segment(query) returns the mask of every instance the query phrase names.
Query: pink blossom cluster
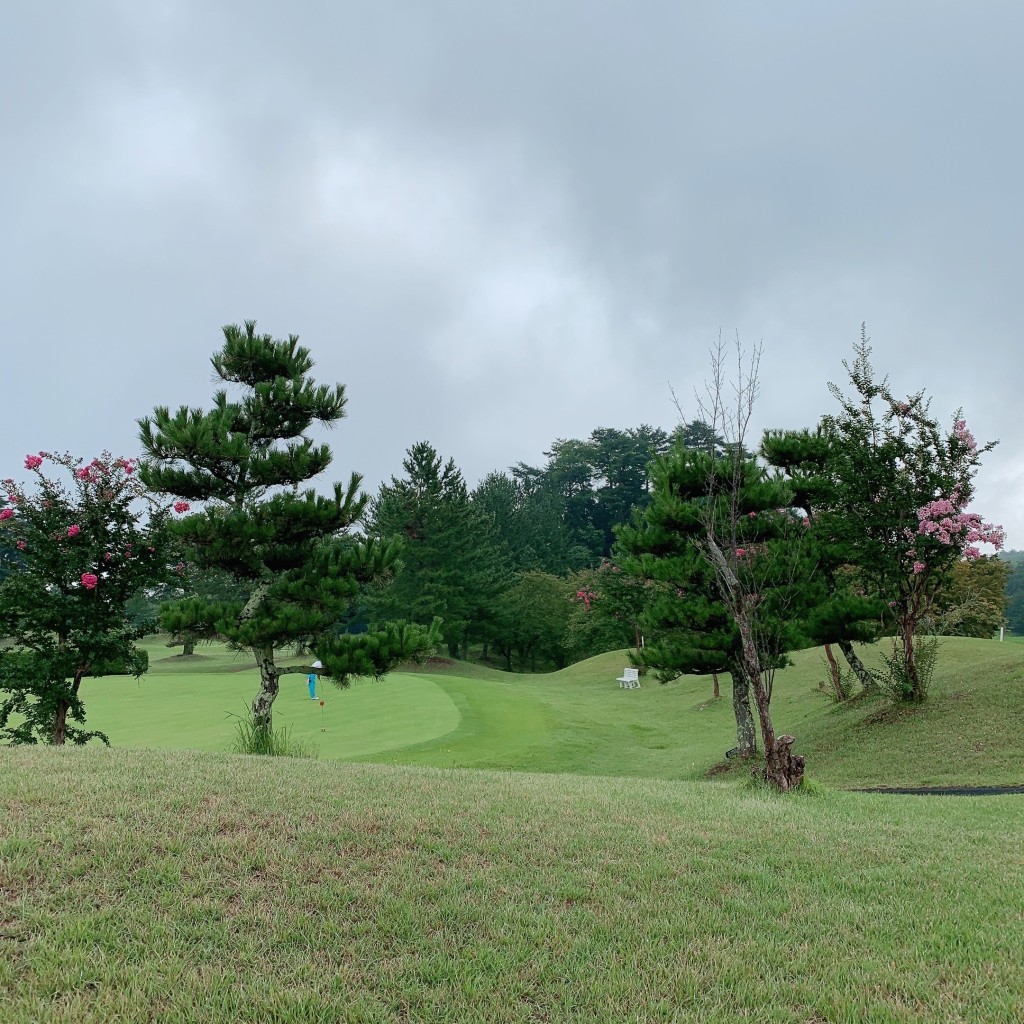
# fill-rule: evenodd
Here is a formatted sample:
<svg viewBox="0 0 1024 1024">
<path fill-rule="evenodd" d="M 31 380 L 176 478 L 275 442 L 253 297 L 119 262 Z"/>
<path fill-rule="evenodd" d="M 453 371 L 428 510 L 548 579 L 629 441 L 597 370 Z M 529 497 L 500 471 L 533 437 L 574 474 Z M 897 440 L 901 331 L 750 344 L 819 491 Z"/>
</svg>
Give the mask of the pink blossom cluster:
<svg viewBox="0 0 1024 1024">
<path fill-rule="evenodd" d="M 87 589 L 94 589 L 98 583 L 98 578 L 95 574 L 87 573 L 83 573 L 80 578 L 82 586 Z"/>
<path fill-rule="evenodd" d="M 28 470 L 36 470 L 42 465 L 44 453 L 40 452 L 38 455 L 30 454 L 25 457 L 24 467 Z"/>
<path fill-rule="evenodd" d="M 918 509 L 917 515 L 919 520 L 918 535 L 931 537 L 946 545 L 963 546 L 966 558 L 980 558 L 980 550 L 973 545 L 979 543 L 992 544 L 997 550 L 1003 547 L 1005 532 L 1001 526 L 985 523 L 979 514 L 960 511 L 959 501 L 947 499 L 937 499 Z"/>
<path fill-rule="evenodd" d="M 4 509 L 0 509 L 0 522 L 11 518 L 14 516 L 14 512 L 13 508 L 7 507 L 2 508 Z"/>
<path fill-rule="evenodd" d="M 735 554 L 737 559 L 741 559 L 745 558 L 748 554 L 747 549 L 741 547 L 736 549 Z"/>
<path fill-rule="evenodd" d="M 953 435 L 973 453 L 977 450 L 977 443 L 972 433 L 967 427 L 965 420 L 961 419 L 954 422 Z"/>
<path fill-rule="evenodd" d="M 189 511 L 190 505 L 188 502 L 180 500 L 174 503 L 173 508 L 176 513 L 181 514 Z"/>
<path fill-rule="evenodd" d="M 592 591 L 588 589 L 581 589 L 576 592 L 576 598 L 583 603 L 586 610 L 590 611 L 591 601 L 596 598 L 596 594 Z"/>
</svg>

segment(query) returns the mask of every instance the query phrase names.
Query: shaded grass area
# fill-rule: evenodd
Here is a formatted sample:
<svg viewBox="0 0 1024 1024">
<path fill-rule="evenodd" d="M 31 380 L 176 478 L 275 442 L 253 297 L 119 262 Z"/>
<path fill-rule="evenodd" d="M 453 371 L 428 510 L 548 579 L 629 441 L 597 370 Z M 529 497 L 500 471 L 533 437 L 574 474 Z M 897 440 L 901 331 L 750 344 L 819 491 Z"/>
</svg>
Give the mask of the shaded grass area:
<svg viewBox="0 0 1024 1024">
<path fill-rule="evenodd" d="M 304 675 L 285 676 L 274 716 L 296 739 L 317 749 L 320 759 L 359 759 L 440 767 L 465 767 L 592 775 L 622 775 L 677 780 L 703 778 L 735 743 L 729 677 L 722 677 L 722 698 L 714 700 L 710 678 L 683 678 L 663 686 L 646 676 L 639 690 L 621 690 L 614 681 L 626 664 L 625 652 L 613 652 L 547 675 L 508 674 L 494 669 L 443 662 L 393 674 L 380 683 L 360 679 L 345 692 L 321 682 L 326 708 L 308 700 Z M 1024 784 L 1024 731 L 1018 727 L 1024 707 L 1024 648 L 1015 644 L 952 637 L 942 643 L 930 700 L 921 707 L 895 707 L 883 698 L 837 706 L 819 686 L 827 670 L 820 650 L 797 652 L 792 666 L 777 673 L 773 706 L 777 730 L 797 735 L 797 750 L 806 755 L 811 777 L 839 787 Z M 242 714 L 258 688 L 258 676 L 250 661 L 217 647 L 200 648 L 202 660 L 168 658 L 164 647 L 151 645 L 151 672 L 139 682 L 118 677 L 85 682 L 89 724 L 108 732 L 115 746 L 226 751 L 234 737 L 234 714 Z M 869 664 L 880 662 L 878 647 L 862 651 Z"/>
<path fill-rule="evenodd" d="M 1024 920 L 1018 898 L 1024 886 L 1024 802 L 1018 799 L 934 800 L 826 792 L 783 800 L 733 784 L 549 776 L 259 759 L 203 754 L 43 749 L 4 751 L 0 785 L 0 1004 L 6 1024 L 157 1019 L 168 1022 L 471 1021 L 858 1022 L 1015 1021 L 1024 996 Z"/>
</svg>

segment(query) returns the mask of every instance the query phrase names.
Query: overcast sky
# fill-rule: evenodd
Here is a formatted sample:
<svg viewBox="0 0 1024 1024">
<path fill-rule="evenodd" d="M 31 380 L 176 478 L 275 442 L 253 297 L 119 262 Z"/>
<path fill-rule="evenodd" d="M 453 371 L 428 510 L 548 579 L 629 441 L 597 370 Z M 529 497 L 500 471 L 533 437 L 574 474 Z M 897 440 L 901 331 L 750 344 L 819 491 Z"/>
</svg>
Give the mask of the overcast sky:
<svg viewBox="0 0 1024 1024">
<path fill-rule="evenodd" d="M 370 488 L 400 470 L 405 449 L 423 439 L 457 462 L 469 482 L 521 460 L 537 465 L 555 437 L 585 437 L 597 426 L 676 425 L 669 383 L 688 408 L 719 330 L 764 347 L 756 427 L 810 426 L 835 406 L 826 382 L 844 383 L 843 363 L 866 320 L 877 366 L 901 393 L 925 389 L 945 422 L 960 405 L 978 439 L 1001 439 L 979 474 L 975 509 L 1007 527 L 1009 547 L 1024 547 L 1021 308 L 1024 5 L 1017 0 L 748 0 L 365 0 L 5 0 L 0 11 L 0 322 L 4 413 L 0 465 L 19 479 L 26 451 L 137 452 L 135 419 L 159 404 L 206 405 L 213 388 L 209 360 L 225 323 L 252 318 L 273 335 L 299 334 L 314 355 L 317 379 L 348 386 L 348 417 L 331 433 L 337 479 L 360 470 Z"/>
</svg>

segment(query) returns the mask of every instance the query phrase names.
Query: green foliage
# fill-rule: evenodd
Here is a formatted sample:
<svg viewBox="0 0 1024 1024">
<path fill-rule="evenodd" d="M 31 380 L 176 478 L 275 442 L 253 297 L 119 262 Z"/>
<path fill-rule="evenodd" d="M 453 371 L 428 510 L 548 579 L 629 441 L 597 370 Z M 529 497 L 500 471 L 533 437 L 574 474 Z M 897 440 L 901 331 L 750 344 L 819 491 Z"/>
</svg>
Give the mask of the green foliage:
<svg viewBox="0 0 1024 1024">
<path fill-rule="evenodd" d="M 894 701 L 906 703 L 921 703 L 926 699 L 932 682 L 940 644 L 938 637 L 929 633 L 921 633 L 913 638 L 913 658 L 908 657 L 903 638 L 894 638 L 891 655 L 881 654 L 885 669 L 881 676 L 883 687 Z M 912 675 L 908 668 L 912 663 L 915 669 Z"/>
<path fill-rule="evenodd" d="M 510 572 L 493 530 L 493 519 L 479 503 L 471 500 L 461 473 L 450 458 L 445 464 L 431 444 L 422 441 L 409 449 L 403 463 L 406 475 L 381 486 L 368 514 L 368 531 L 374 538 L 401 537 L 403 550 L 390 587 L 369 592 L 366 605 L 373 618 L 404 618 L 425 626 L 440 618 L 442 636 L 453 658 L 473 640 L 485 634 L 493 616 L 494 600 Z"/>
<path fill-rule="evenodd" d="M 654 599 L 657 583 L 626 571 L 612 559 L 605 559 L 597 569 L 585 569 L 569 577 L 569 589 L 575 600 L 568 627 L 567 642 L 572 660 L 577 661 L 606 651 L 641 647 L 643 615 Z"/>
<path fill-rule="evenodd" d="M 0 635 L 9 639 L 11 646 L 0 651 L 0 736 L 17 745 L 42 742 L 83 744 L 95 736 L 106 742 L 104 734 L 82 729 L 86 713 L 80 689 L 83 678 L 108 674 L 141 675 L 147 668 L 147 657 L 134 643 L 147 630 L 129 620 L 125 606 L 134 593 L 164 577 L 168 553 L 167 512 L 146 501 L 131 460 L 115 459 L 107 453 L 89 463 L 64 455 L 42 453 L 26 457 L 26 466 L 36 478 L 32 489 L 4 480 L 10 496 L 10 514 L 0 521 L 0 532 L 21 556 L 13 572 L 0 583 Z M 69 483 L 43 473 L 46 462 L 64 471 Z"/>
<path fill-rule="evenodd" d="M 783 482 L 768 475 L 751 456 L 734 465 L 732 458 L 715 459 L 702 452 L 679 447 L 655 465 L 652 503 L 636 525 L 619 530 L 620 560 L 627 571 L 660 583 L 642 621 L 649 641 L 639 657 L 666 681 L 678 675 L 732 671 L 740 659 L 741 637 L 720 580 L 720 573 L 705 551 L 709 517 L 722 543 L 729 570 L 748 594 L 747 604 L 766 670 L 784 664 L 786 652 L 807 645 L 800 618 L 809 573 L 800 571 L 802 532 L 799 522 L 788 510 L 791 493 Z"/>
<path fill-rule="evenodd" d="M 1007 588 L 1012 575 L 1011 565 L 995 556 L 968 561 L 964 560 L 953 565 L 947 579 L 937 592 L 932 609 L 930 628 L 937 634 L 990 638 L 1007 624 Z"/>
<path fill-rule="evenodd" d="M 907 660 L 900 675 L 911 682 L 910 688 L 896 688 L 906 699 L 918 702 L 925 698 L 925 678 L 917 679 L 914 639 L 930 615 L 935 598 L 954 565 L 965 555 L 976 554 L 975 541 L 988 541 L 1001 546 L 1002 531 L 963 511 L 973 495 L 973 481 L 982 455 L 994 445 L 978 446 L 958 412 L 948 433 L 941 430 L 921 392 L 900 401 L 891 391 L 886 379 L 876 380 L 869 358 L 871 350 L 863 333 L 852 364 L 844 362 L 854 393 L 847 398 L 834 384 L 829 386 L 842 411 L 825 419 L 821 428 L 828 439 L 827 486 L 818 489 L 816 516 L 822 532 L 857 570 L 857 580 L 868 595 L 885 600 L 902 641 L 896 653 Z"/>
<path fill-rule="evenodd" d="M 634 659 L 653 668 L 663 683 L 681 674 L 731 673 L 738 753 L 745 757 L 756 752 L 756 736 L 750 708 L 750 690 L 757 706 L 768 769 L 774 771 L 779 758 L 769 711 L 775 670 L 786 663 L 787 652 L 808 645 L 804 624 L 813 565 L 804 546 L 804 528 L 790 510 L 792 492 L 781 478 L 770 476 L 753 456 L 742 454 L 738 447 L 722 456 L 679 446 L 654 465 L 653 500 L 635 525 L 619 529 L 620 561 L 628 572 L 653 580 L 658 586 L 641 622 L 647 643 Z"/>
<path fill-rule="evenodd" d="M 521 463 L 512 469 L 512 474 L 525 493 L 531 496 L 546 494 L 557 499 L 562 521 L 574 545 L 589 553 L 590 565 L 610 555 L 616 526 L 628 523 L 635 509 L 644 508 L 649 501 L 650 485 L 649 468 L 654 458 L 668 450 L 672 439 L 663 430 L 644 424 L 631 429 L 596 428 L 587 441 L 558 438 L 546 454 L 548 462 L 542 469 Z M 582 568 L 585 562 L 557 569 Z"/>
<path fill-rule="evenodd" d="M 540 572 L 528 572 L 520 575 L 509 589 L 498 597 L 495 629 L 493 635 L 494 646 L 504 658 L 507 670 L 511 670 L 513 654 L 517 655 L 520 670 L 538 671 L 538 667 L 563 667 L 568 663 L 567 628 L 572 611 L 569 582 L 564 578 Z"/>
<path fill-rule="evenodd" d="M 168 615 L 182 629 L 204 637 L 220 636 L 236 647 L 253 649 L 261 669 L 261 690 L 252 707 L 257 726 L 268 729 L 281 671 L 275 663 L 274 648 L 304 641 L 324 664 L 324 674 L 344 686 L 354 667 L 383 671 L 400 657 L 425 653 L 432 640 L 426 629 L 408 635 L 401 651 L 386 646 L 393 635 L 381 634 L 374 642 L 337 633 L 336 627 L 368 590 L 388 582 L 398 557 L 398 546 L 388 539 L 361 539 L 352 532 L 367 506 L 357 474 L 325 496 L 302 486 L 325 470 L 332 460 L 328 446 L 315 444 L 305 433 L 315 424 L 330 426 L 344 416 L 344 386 L 318 386 L 309 375 L 314 363 L 295 335 L 281 341 L 256 333 L 254 322 L 224 328 L 224 345 L 211 361 L 218 378 L 242 392 L 233 400 L 225 389 L 215 393 L 211 410 L 158 408 L 140 423 L 140 436 L 148 457 L 141 469 L 142 480 L 157 493 L 177 497 L 176 511 L 190 512 L 189 501 L 203 501 L 203 507 L 173 524 L 175 534 L 200 570 L 225 572 L 246 598 L 224 601 L 193 594 Z"/>
<path fill-rule="evenodd" d="M 1009 560 L 1014 569 L 1006 582 L 1007 614 L 1007 625 L 1011 632 L 1020 636 L 1024 636 L 1024 559 L 1015 561 Z M 1018 552 L 1011 552 L 1010 555 L 1021 554 Z"/>
</svg>

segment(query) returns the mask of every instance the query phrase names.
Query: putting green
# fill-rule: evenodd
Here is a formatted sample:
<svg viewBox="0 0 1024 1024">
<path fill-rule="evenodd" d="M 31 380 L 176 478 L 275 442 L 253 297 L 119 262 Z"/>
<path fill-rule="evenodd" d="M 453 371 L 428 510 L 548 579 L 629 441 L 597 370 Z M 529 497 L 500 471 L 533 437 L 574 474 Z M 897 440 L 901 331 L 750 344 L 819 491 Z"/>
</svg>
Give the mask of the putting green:
<svg viewBox="0 0 1024 1024">
<path fill-rule="evenodd" d="M 244 715 L 259 686 L 257 671 L 211 664 L 212 671 L 175 659 L 172 665 L 155 661 L 150 672 L 139 681 L 121 676 L 87 680 L 82 686 L 90 727 L 106 732 L 116 747 L 225 751 L 232 747 L 238 716 Z M 309 699 L 305 675 L 285 675 L 274 708 L 276 726 L 291 728 L 292 736 L 314 747 L 321 758 L 347 759 L 425 743 L 459 729 L 461 715 L 454 702 L 434 680 L 417 674 L 394 674 L 379 682 L 359 679 L 346 691 L 321 682 L 317 689 L 325 704 Z"/>
</svg>

